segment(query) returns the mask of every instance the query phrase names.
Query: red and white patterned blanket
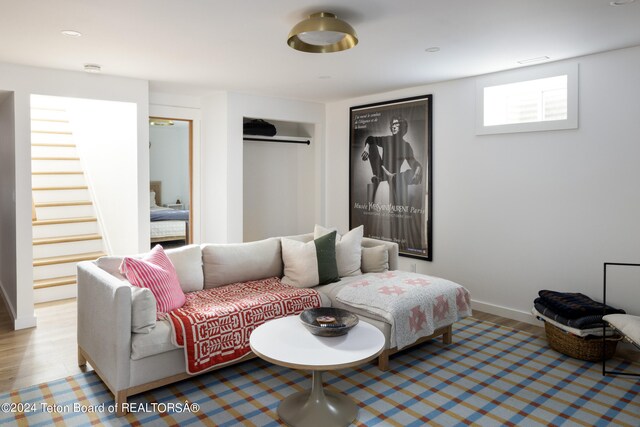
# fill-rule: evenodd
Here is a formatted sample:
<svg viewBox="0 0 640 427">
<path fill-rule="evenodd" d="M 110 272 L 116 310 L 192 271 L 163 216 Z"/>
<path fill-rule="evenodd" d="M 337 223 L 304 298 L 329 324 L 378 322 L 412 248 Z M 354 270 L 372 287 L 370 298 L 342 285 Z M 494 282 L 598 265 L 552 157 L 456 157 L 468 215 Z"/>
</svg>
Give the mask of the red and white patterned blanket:
<svg viewBox="0 0 640 427">
<path fill-rule="evenodd" d="M 186 302 L 184 306 L 169 313 L 169 318 L 172 326 L 174 344 L 180 347 L 184 347 L 187 373 L 192 374 L 200 373 L 218 364 L 239 359 L 250 351 L 249 336 L 254 329 L 269 320 L 301 313 L 303 309 L 321 307 L 321 300 L 317 291 L 310 289 L 301 289 L 283 284 L 277 277 L 267 279 L 233 284 L 186 294 Z"/>
</svg>

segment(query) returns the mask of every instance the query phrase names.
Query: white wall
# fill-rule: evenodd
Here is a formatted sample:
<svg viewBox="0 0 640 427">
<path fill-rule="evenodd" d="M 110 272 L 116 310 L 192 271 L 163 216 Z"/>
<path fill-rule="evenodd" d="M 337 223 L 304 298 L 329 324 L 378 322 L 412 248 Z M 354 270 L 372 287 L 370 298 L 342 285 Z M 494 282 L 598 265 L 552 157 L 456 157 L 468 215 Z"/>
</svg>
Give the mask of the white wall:
<svg viewBox="0 0 640 427">
<path fill-rule="evenodd" d="M 419 272 L 448 278 L 467 286 L 480 309 L 526 320 L 531 320 L 529 312 L 539 289 L 580 292 L 601 300 L 603 262 L 640 262 L 640 177 L 638 136 L 640 132 L 640 86 L 637 81 L 640 64 L 640 46 L 564 61 L 579 64 L 579 130 L 475 136 L 475 78 L 463 79 L 327 104 L 326 199 L 327 224 L 344 228 L 348 226 L 348 182 L 349 106 L 433 93 L 433 263 L 401 257 L 400 268 L 408 270 L 415 261 Z M 610 288 L 610 301 L 632 312 L 639 313 L 640 283 L 627 281 Z"/>
<path fill-rule="evenodd" d="M 227 92 L 221 92 L 216 94 L 205 97 L 202 103 L 202 143 L 201 150 L 202 184 L 201 190 L 202 200 L 201 210 L 202 220 L 201 230 L 203 242 L 214 243 L 222 243 L 231 241 L 227 226 L 229 221 L 228 182 L 227 172 L 230 163 L 228 159 L 228 119 Z"/>
<path fill-rule="evenodd" d="M 17 304 L 17 288 L 12 284 L 16 283 L 16 261 L 15 248 L 16 244 L 15 225 L 15 212 L 16 208 L 14 191 L 15 185 L 15 147 L 14 140 L 15 136 L 14 121 L 14 97 L 12 93 L 0 91 L 0 183 L 0 233 L 0 297 L 6 305 L 11 315 L 15 318 L 15 311 Z"/>
<path fill-rule="evenodd" d="M 311 124 L 315 128 L 312 148 L 314 159 L 314 193 L 311 203 L 313 207 L 313 219 L 307 222 L 324 222 L 323 204 L 324 186 L 324 108 L 322 104 L 255 96 L 233 93 L 220 93 L 206 97 L 203 101 L 203 209 L 203 218 L 208 219 L 203 227 L 204 239 L 208 242 L 243 242 L 244 215 L 243 198 L 244 179 L 260 179 L 260 176 L 249 171 L 244 171 L 243 118 L 250 117 Z M 274 197 L 270 202 L 274 205 L 279 204 L 279 197 Z"/>
<path fill-rule="evenodd" d="M 137 234 L 139 223 L 137 209 L 139 193 L 129 189 L 132 182 L 136 182 L 138 173 L 137 138 L 137 117 L 136 104 L 129 102 L 120 102 L 72 98 L 66 100 L 73 134 L 98 215 L 109 254 L 127 254 L 137 252 L 139 241 L 130 237 Z"/>
<path fill-rule="evenodd" d="M 148 82 L 141 80 L 48 69 L 0 63 L 0 91 L 14 91 L 15 113 L 15 183 L 16 200 L 15 221 L 6 232 L 13 233 L 18 237 L 15 244 L 16 264 L 16 276 L 15 283 L 4 283 L 4 286 L 17 288 L 14 327 L 18 329 L 35 325 L 33 306 L 33 292 L 31 212 L 30 111 L 29 98 L 31 94 L 97 99 L 135 103 L 137 107 L 137 181 L 128 187 L 128 191 L 136 192 L 135 198 L 137 205 L 130 207 L 138 222 L 133 240 L 138 242 L 138 251 L 148 248 L 149 230 L 148 202 L 146 197 L 138 197 L 139 192 L 148 192 Z M 3 217 L 0 222 L 5 223 Z"/>
</svg>

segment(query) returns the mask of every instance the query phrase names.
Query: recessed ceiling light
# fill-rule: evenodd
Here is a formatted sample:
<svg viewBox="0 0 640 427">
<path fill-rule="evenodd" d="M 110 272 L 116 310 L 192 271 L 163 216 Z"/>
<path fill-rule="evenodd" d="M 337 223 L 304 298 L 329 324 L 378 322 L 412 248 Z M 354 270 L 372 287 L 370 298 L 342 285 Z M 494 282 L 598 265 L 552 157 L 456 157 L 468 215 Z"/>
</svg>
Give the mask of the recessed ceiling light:
<svg viewBox="0 0 640 427">
<path fill-rule="evenodd" d="M 615 0 L 617 1 L 612 1 L 608 4 L 611 6 L 621 6 L 629 4 L 635 2 L 635 0 Z"/>
<path fill-rule="evenodd" d="M 432 53 L 440 51 L 440 48 L 438 47 L 430 47 L 425 49 L 425 52 Z"/>
<path fill-rule="evenodd" d="M 84 70 L 89 73 L 100 73 L 101 71 L 101 66 L 97 64 L 85 64 L 84 66 Z"/>
<path fill-rule="evenodd" d="M 79 32 L 74 30 L 65 30 L 61 31 L 61 33 L 62 35 L 70 37 L 79 37 L 83 35 Z"/>
<path fill-rule="evenodd" d="M 520 64 L 529 64 L 547 61 L 547 60 L 551 59 L 547 56 L 540 56 L 542 57 L 538 57 L 522 60 L 516 61 Z"/>
</svg>

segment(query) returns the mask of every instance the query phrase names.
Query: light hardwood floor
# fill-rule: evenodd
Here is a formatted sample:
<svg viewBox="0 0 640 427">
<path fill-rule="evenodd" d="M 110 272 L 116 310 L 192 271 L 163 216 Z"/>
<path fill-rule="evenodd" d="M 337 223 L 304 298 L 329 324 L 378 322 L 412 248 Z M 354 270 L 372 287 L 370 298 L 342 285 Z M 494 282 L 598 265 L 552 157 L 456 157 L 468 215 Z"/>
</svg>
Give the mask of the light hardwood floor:
<svg viewBox="0 0 640 427">
<path fill-rule="evenodd" d="M 0 303 L 0 392 L 5 392 L 69 376 L 85 371 L 77 366 L 76 322 L 77 316 L 76 299 L 71 299 L 35 305 L 38 327 L 13 332 L 10 316 Z M 515 328 L 540 336 L 545 336 L 543 328 L 480 312 L 474 310 L 474 317 L 480 319 Z"/>
<path fill-rule="evenodd" d="M 37 327 L 16 331 L 12 331 L 12 321 L 5 308 L 4 304 L 0 303 L 0 393 L 61 378 L 83 372 L 77 365 L 76 321 L 77 317 L 75 299 L 66 300 L 36 305 Z"/>
</svg>

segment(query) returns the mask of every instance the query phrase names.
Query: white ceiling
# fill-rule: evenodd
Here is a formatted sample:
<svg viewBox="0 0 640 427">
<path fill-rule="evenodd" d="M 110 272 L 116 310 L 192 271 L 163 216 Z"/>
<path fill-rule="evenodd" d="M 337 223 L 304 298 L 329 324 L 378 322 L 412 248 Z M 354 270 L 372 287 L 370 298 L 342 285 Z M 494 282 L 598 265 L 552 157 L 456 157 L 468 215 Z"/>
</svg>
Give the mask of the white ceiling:
<svg viewBox="0 0 640 427">
<path fill-rule="evenodd" d="M 624 6 L 612 7 L 609 0 L 334 0 L 240 0 L 230 1 L 196 0 L 0 0 L 0 61 L 69 70 L 80 70 L 85 63 L 101 64 L 104 74 L 151 80 L 151 91 L 196 95 L 219 90 L 324 102 L 497 71 L 522 66 L 516 61 L 544 56 L 557 60 L 640 44 L 640 0 Z M 309 14 L 318 11 L 333 12 L 356 28 L 360 42 L 353 50 L 328 54 L 312 54 L 295 51 L 286 45 L 287 35 L 292 26 Z M 84 36 L 77 38 L 62 37 L 60 30 L 80 31 Z M 425 48 L 441 47 L 438 53 L 426 53 Z"/>
</svg>

